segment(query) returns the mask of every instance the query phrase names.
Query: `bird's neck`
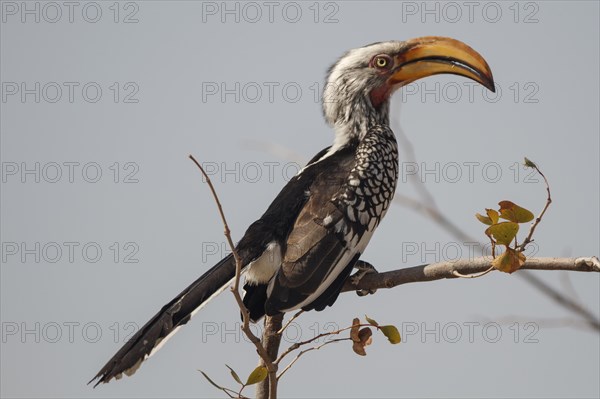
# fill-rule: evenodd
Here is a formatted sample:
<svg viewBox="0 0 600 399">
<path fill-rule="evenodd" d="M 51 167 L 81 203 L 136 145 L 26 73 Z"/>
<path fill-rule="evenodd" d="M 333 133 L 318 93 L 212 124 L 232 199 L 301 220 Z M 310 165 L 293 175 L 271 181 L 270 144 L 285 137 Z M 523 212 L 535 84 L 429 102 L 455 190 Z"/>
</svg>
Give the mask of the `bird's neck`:
<svg viewBox="0 0 600 399">
<path fill-rule="evenodd" d="M 335 104 L 325 104 L 324 107 L 326 117 L 334 129 L 335 133 L 333 148 L 340 148 L 351 143 L 359 143 L 367 134 L 371 130 L 377 126 L 389 126 L 389 100 L 382 101 L 377 108 L 373 106 L 369 98 L 359 97 L 351 101 Z"/>
</svg>

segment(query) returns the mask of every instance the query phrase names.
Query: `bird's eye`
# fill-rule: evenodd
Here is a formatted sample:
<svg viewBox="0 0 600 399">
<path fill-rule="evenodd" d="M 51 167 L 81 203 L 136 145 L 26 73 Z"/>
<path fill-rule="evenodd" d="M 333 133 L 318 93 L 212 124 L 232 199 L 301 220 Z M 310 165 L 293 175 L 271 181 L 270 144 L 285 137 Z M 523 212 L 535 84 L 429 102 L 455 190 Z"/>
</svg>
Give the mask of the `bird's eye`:
<svg viewBox="0 0 600 399">
<path fill-rule="evenodd" d="M 380 55 L 376 56 L 373 60 L 373 64 L 376 68 L 383 69 L 389 68 L 391 64 L 391 60 L 388 56 Z"/>
</svg>

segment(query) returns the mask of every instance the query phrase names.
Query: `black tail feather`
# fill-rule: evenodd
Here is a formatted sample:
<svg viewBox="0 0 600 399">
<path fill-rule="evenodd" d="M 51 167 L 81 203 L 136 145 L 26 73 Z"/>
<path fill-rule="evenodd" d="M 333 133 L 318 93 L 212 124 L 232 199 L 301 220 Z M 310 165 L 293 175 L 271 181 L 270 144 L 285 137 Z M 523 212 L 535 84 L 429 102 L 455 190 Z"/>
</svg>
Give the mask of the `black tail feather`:
<svg viewBox="0 0 600 399">
<path fill-rule="evenodd" d="M 144 360 L 152 354 L 153 350 L 157 350 L 162 340 L 169 339 L 178 327 L 188 322 L 194 311 L 211 299 L 216 294 L 223 290 L 235 276 L 235 260 L 231 254 L 223 259 L 199 278 L 165 306 L 130 339 L 123 346 L 106 364 L 88 384 L 97 379 L 95 387 L 101 383 L 107 383 L 113 378 L 120 379 L 123 373 L 129 376 L 135 372 Z"/>
</svg>

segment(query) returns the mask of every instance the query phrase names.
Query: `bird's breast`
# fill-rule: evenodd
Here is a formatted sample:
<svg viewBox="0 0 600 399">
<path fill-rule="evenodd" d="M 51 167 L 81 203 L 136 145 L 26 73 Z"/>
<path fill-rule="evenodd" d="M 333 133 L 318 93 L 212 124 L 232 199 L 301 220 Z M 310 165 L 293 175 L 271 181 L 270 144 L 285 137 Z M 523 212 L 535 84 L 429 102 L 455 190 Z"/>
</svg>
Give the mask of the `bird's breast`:
<svg viewBox="0 0 600 399">
<path fill-rule="evenodd" d="M 336 202 L 351 222 L 360 223 L 367 230 L 371 231 L 375 229 L 387 211 L 395 192 L 398 176 L 398 150 L 396 141 L 389 127 L 381 130 L 370 131 L 361 141 L 357 147 L 354 166 L 349 173 L 344 186 Z"/>
</svg>

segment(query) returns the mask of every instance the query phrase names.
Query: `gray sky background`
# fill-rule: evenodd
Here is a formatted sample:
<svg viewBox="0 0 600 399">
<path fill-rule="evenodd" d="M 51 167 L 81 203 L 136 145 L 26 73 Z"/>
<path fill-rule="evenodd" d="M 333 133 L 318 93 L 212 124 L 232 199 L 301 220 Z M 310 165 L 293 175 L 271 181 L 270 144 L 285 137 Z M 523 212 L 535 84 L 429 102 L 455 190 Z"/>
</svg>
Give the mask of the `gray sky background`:
<svg viewBox="0 0 600 399">
<path fill-rule="evenodd" d="M 488 60 L 501 91 L 496 96 L 458 77 L 442 76 L 420 81 L 395 95 L 391 110 L 414 146 L 418 164 L 402 163 L 398 193 L 418 198 L 409 177 L 415 170 L 444 213 L 470 234 L 484 241 L 484 227 L 472 216 L 506 198 L 539 213 L 545 201 L 544 185 L 517 164 L 526 156 L 538 163 L 551 182 L 554 202 L 536 234 L 537 256 L 590 256 L 599 254 L 599 2 L 593 1 L 476 2 L 472 3 L 335 1 L 331 2 L 263 3 L 168 1 L 43 3 L 1 1 L 1 195 L 1 396 L 9 397 L 220 397 L 196 370 L 204 370 L 219 383 L 235 386 L 224 363 L 246 376 L 258 362 L 251 344 L 244 342 L 237 328 L 239 319 L 232 295 L 225 293 L 204 309 L 134 376 L 93 390 L 85 384 L 123 343 L 127 335 L 227 252 L 215 205 L 188 154 L 192 153 L 210 169 L 236 241 L 300 166 L 269 151 L 257 150 L 250 140 L 281 145 L 306 160 L 330 143 L 334 135 L 323 122 L 318 98 L 326 70 L 345 50 L 377 41 L 432 35 L 450 36 L 467 42 Z M 283 339 L 288 343 L 348 325 L 355 316 L 367 315 L 400 328 L 405 342 L 394 347 L 378 334 L 364 359 L 354 354 L 348 344 L 332 345 L 303 357 L 281 382 L 282 397 L 599 397 L 600 347 L 599 334 L 561 323 L 573 317 L 515 275 L 493 273 L 481 279 L 412 284 L 360 299 L 352 293 L 342 295 L 333 308 L 303 315 Z M 472 256 L 468 248 L 430 221 L 397 204 L 391 208 L 363 257 L 383 270 Z M 567 276 L 580 301 L 599 316 L 600 277 L 595 274 L 571 273 Z M 542 280 L 569 293 L 564 273 L 540 272 Z"/>
</svg>

